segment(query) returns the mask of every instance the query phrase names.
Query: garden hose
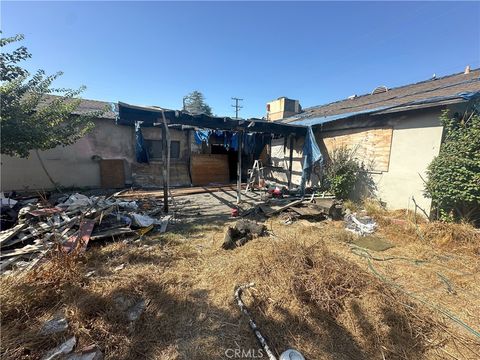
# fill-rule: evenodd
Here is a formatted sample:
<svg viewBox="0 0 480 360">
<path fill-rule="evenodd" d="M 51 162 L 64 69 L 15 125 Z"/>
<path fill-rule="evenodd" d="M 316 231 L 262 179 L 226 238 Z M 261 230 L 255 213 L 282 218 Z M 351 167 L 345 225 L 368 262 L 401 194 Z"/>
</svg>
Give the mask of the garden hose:
<svg viewBox="0 0 480 360">
<path fill-rule="evenodd" d="M 251 287 L 255 286 L 254 282 L 242 285 L 238 286 L 235 291 L 235 299 L 242 313 L 248 317 L 250 328 L 251 328 L 260 344 L 267 355 L 269 360 L 277 360 L 276 356 L 273 353 L 270 349 L 266 340 L 260 331 L 252 316 L 243 302 L 241 296 L 244 290 Z M 305 360 L 302 354 L 297 351 L 293 349 L 289 349 L 282 353 L 279 360 Z"/>
</svg>

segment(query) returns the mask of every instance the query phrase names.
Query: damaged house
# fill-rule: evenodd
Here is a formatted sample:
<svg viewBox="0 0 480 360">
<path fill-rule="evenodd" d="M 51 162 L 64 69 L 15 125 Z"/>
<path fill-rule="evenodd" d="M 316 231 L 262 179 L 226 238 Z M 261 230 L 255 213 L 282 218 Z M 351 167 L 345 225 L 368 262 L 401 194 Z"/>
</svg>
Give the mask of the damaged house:
<svg viewBox="0 0 480 360">
<path fill-rule="evenodd" d="M 280 98 L 267 104 L 267 120 L 275 122 L 311 126 L 324 160 L 327 161 L 335 149 L 346 147 L 353 151 L 357 159 L 364 163 L 373 182 L 371 189 L 382 202 L 392 209 L 414 208 L 414 202 L 428 214 L 432 203 L 423 193 L 427 167 L 440 150 L 443 130 L 439 120 L 442 110 L 449 109 L 452 115 L 460 116 L 480 97 L 480 70 L 467 67 L 464 72 L 394 88 L 380 86 L 372 90 L 370 94 L 350 96 L 346 99 L 327 104 L 301 109 L 298 100 Z M 279 182 L 287 183 L 290 171 L 288 159 L 293 156 L 292 183 L 297 185 L 301 183 L 303 138 L 290 141 L 281 138 L 272 141 L 271 154 L 275 170 L 271 175 Z M 313 169 L 310 185 L 314 186 L 319 184 L 321 173 L 320 166 Z"/>
<path fill-rule="evenodd" d="M 38 152 L 32 151 L 28 158 L 19 158 L 2 155 L 2 164 L 1 191 L 53 189 L 56 184 L 66 188 L 122 188 L 129 186 L 158 188 L 163 186 L 164 152 L 162 114 L 162 108 L 135 106 L 123 103 L 113 104 L 106 102 L 90 100 L 82 100 L 76 112 L 84 114 L 110 109 L 94 120 L 95 126 L 93 131 L 71 145 Z M 240 120 L 203 115 L 191 116 L 184 112 L 165 110 L 170 145 L 169 158 L 169 186 L 199 186 L 213 184 L 229 184 L 237 179 L 238 154 L 242 154 L 242 178 L 246 178 L 248 169 L 269 142 L 272 136 L 300 136 L 305 133 L 305 126 L 274 123 L 259 119 L 251 120 Z"/>
</svg>

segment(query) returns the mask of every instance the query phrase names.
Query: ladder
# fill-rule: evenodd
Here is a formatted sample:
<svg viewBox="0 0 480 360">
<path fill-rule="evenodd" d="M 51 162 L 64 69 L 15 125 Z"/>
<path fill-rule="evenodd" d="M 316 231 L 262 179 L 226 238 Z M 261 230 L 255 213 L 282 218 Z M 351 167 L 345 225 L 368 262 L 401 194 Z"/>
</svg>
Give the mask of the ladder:
<svg viewBox="0 0 480 360">
<path fill-rule="evenodd" d="M 248 170 L 249 178 L 245 191 L 245 193 L 254 188 L 255 182 L 258 176 L 258 184 L 260 187 L 260 180 L 265 178 L 264 177 L 264 168 L 262 162 L 259 160 L 255 160 L 252 168 Z"/>
</svg>

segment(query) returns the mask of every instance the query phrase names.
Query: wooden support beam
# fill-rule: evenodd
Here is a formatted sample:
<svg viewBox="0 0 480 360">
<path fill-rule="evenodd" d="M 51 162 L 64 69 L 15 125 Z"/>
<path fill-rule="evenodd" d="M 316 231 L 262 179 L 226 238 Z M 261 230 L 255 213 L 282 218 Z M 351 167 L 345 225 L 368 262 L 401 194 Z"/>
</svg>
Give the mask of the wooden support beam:
<svg viewBox="0 0 480 360">
<path fill-rule="evenodd" d="M 240 132 L 237 132 L 239 138 L 238 141 L 238 149 L 237 170 L 237 204 L 240 204 L 241 200 L 241 185 L 242 181 L 241 177 L 242 173 L 242 158 L 243 138 L 243 131 L 238 131 Z"/>
<path fill-rule="evenodd" d="M 190 185 L 193 186 L 193 182 L 192 178 L 191 169 L 192 164 L 191 163 L 191 156 L 192 154 L 191 149 L 191 145 L 192 137 L 191 135 L 193 130 L 189 129 L 186 130 L 187 136 L 187 164 L 188 174 L 190 182 Z"/>
<path fill-rule="evenodd" d="M 288 188 L 290 189 L 292 181 L 292 177 L 293 159 L 293 153 L 294 141 L 294 137 L 295 136 L 291 135 L 289 137 L 290 140 L 289 145 L 289 151 L 290 149 L 289 156 L 289 171 L 288 184 Z"/>
<path fill-rule="evenodd" d="M 163 131 L 162 133 L 163 143 L 166 151 L 162 152 L 162 156 L 164 159 L 163 167 L 164 177 L 164 212 L 168 214 L 168 199 L 170 188 L 169 190 L 170 180 L 170 169 L 171 147 L 171 141 L 170 134 L 167 121 L 165 115 L 164 111 L 162 110 Z"/>
<path fill-rule="evenodd" d="M 163 167 L 162 171 L 163 193 L 163 199 L 164 203 L 163 208 L 164 213 L 168 213 L 168 193 L 167 170 L 167 141 L 166 128 L 167 127 L 163 126 L 161 127 L 162 133 L 162 161 Z"/>
</svg>

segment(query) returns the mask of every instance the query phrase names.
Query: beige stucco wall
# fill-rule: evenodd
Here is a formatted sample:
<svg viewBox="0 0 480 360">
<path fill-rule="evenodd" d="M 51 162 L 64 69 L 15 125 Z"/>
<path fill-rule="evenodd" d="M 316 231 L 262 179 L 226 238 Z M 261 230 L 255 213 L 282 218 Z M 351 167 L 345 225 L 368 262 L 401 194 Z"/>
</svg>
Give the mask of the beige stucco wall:
<svg viewBox="0 0 480 360">
<path fill-rule="evenodd" d="M 425 197 L 423 193 L 424 185 L 423 179 L 427 179 L 426 170 L 433 158 L 439 154 L 443 129 L 439 121 L 440 112 L 430 112 L 411 116 L 395 117 L 391 119 L 393 131 L 389 167 L 388 171 L 372 175 L 377 187 L 377 195 L 379 199 L 385 202 L 388 208 L 395 209 L 413 208 L 412 196 L 418 205 L 428 213 L 431 206 L 431 200 Z"/>
<path fill-rule="evenodd" d="M 440 110 L 423 111 L 413 111 L 404 115 L 393 114 L 385 115 L 381 118 L 385 125 L 393 128 L 388 171 L 370 173 L 377 188 L 376 193 L 377 197 L 386 204 L 389 209 L 396 209 L 413 208 L 412 196 L 418 204 L 428 213 L 430 210 L 431 200 L 423 196 L 424 183 L 419 174 L 425 179 L 427 166 L 439 152 L 443 129 L 439 122 Z M 294 157 L 292 183 L 296 185 L 300 184 L 302 168 L 301 163 L 302 155 L 303 139 L 297 139 L 294 146 Z M 285 152 L 286 159 L 281 165 L 284 169 L 288 169 L 288 160 L 289 152 L 288 148 Z M 318 179 L 314 171 L 310 185 L 318 185 Z M 323 135 L 319 130 L 314 130 L 318 143 Z M 276 177 L 282 182 L 287 175 Z M 359 132 L 358 128 L 352 131 Z"/>
<path fill-rule="evenodd" d="M 64 187 L 80 187 L 97 188 L 101 187 L 100 166 L 98 161 L 91 158 L 96 155 L 104 159 L 124 159 L 125 179 L 126 184 L 133 184 L 141 186 L 161 186 L 163 161 L 159 160 L 153 160 L 148 164 L 137 164 L 135 158 L 135 136 L 133 127 L 116 125 L 112 119 L 96 119 L 94 130 L 70 146 L 60 147 L 45 151 L 41 151 L 40 155 L 54 181 Z M 53 189 L 52 185 L 42 168 L 35 152 L 31 152 L 30 156 L 24 159 L 1 155 L 1 182 L 0 186 L 2 191 Z M 171 140 L 180 141 L 180 159 L 171 159 L 170 182 L 172 186 L 190 185 L 190 179 L 188 173 L 188 153 L 187 132 L 182 130 L 170 129 Z M 161 128 L 143 128 L 142 132 L 145 139 L 154 140 L 161 140 Z"/>
<path fill-rule="evenodd" d="M 92 156 L 97 155 L 104 159 L 125 159 L 125 167 L 126 182 L 131 182 L 130 164 L 134 159 L 134 131 L 131 127 L 115 125 L 114 121 L 110 119 L 96 119 L 93 131 L 70 146 L 54 148 L 40 153 L 46 167 L 54 181 L 65 187 L 100 187 L 100 166 L 98 161 L 93 160 Z M 35 153 L 31 152 L 30 156 L 25 159 L 1 155 L 1 182 L 0 187 L 2 191 L 23 190 L 52 189 L 52 185 L 45 174 Z"/>
</svg>

